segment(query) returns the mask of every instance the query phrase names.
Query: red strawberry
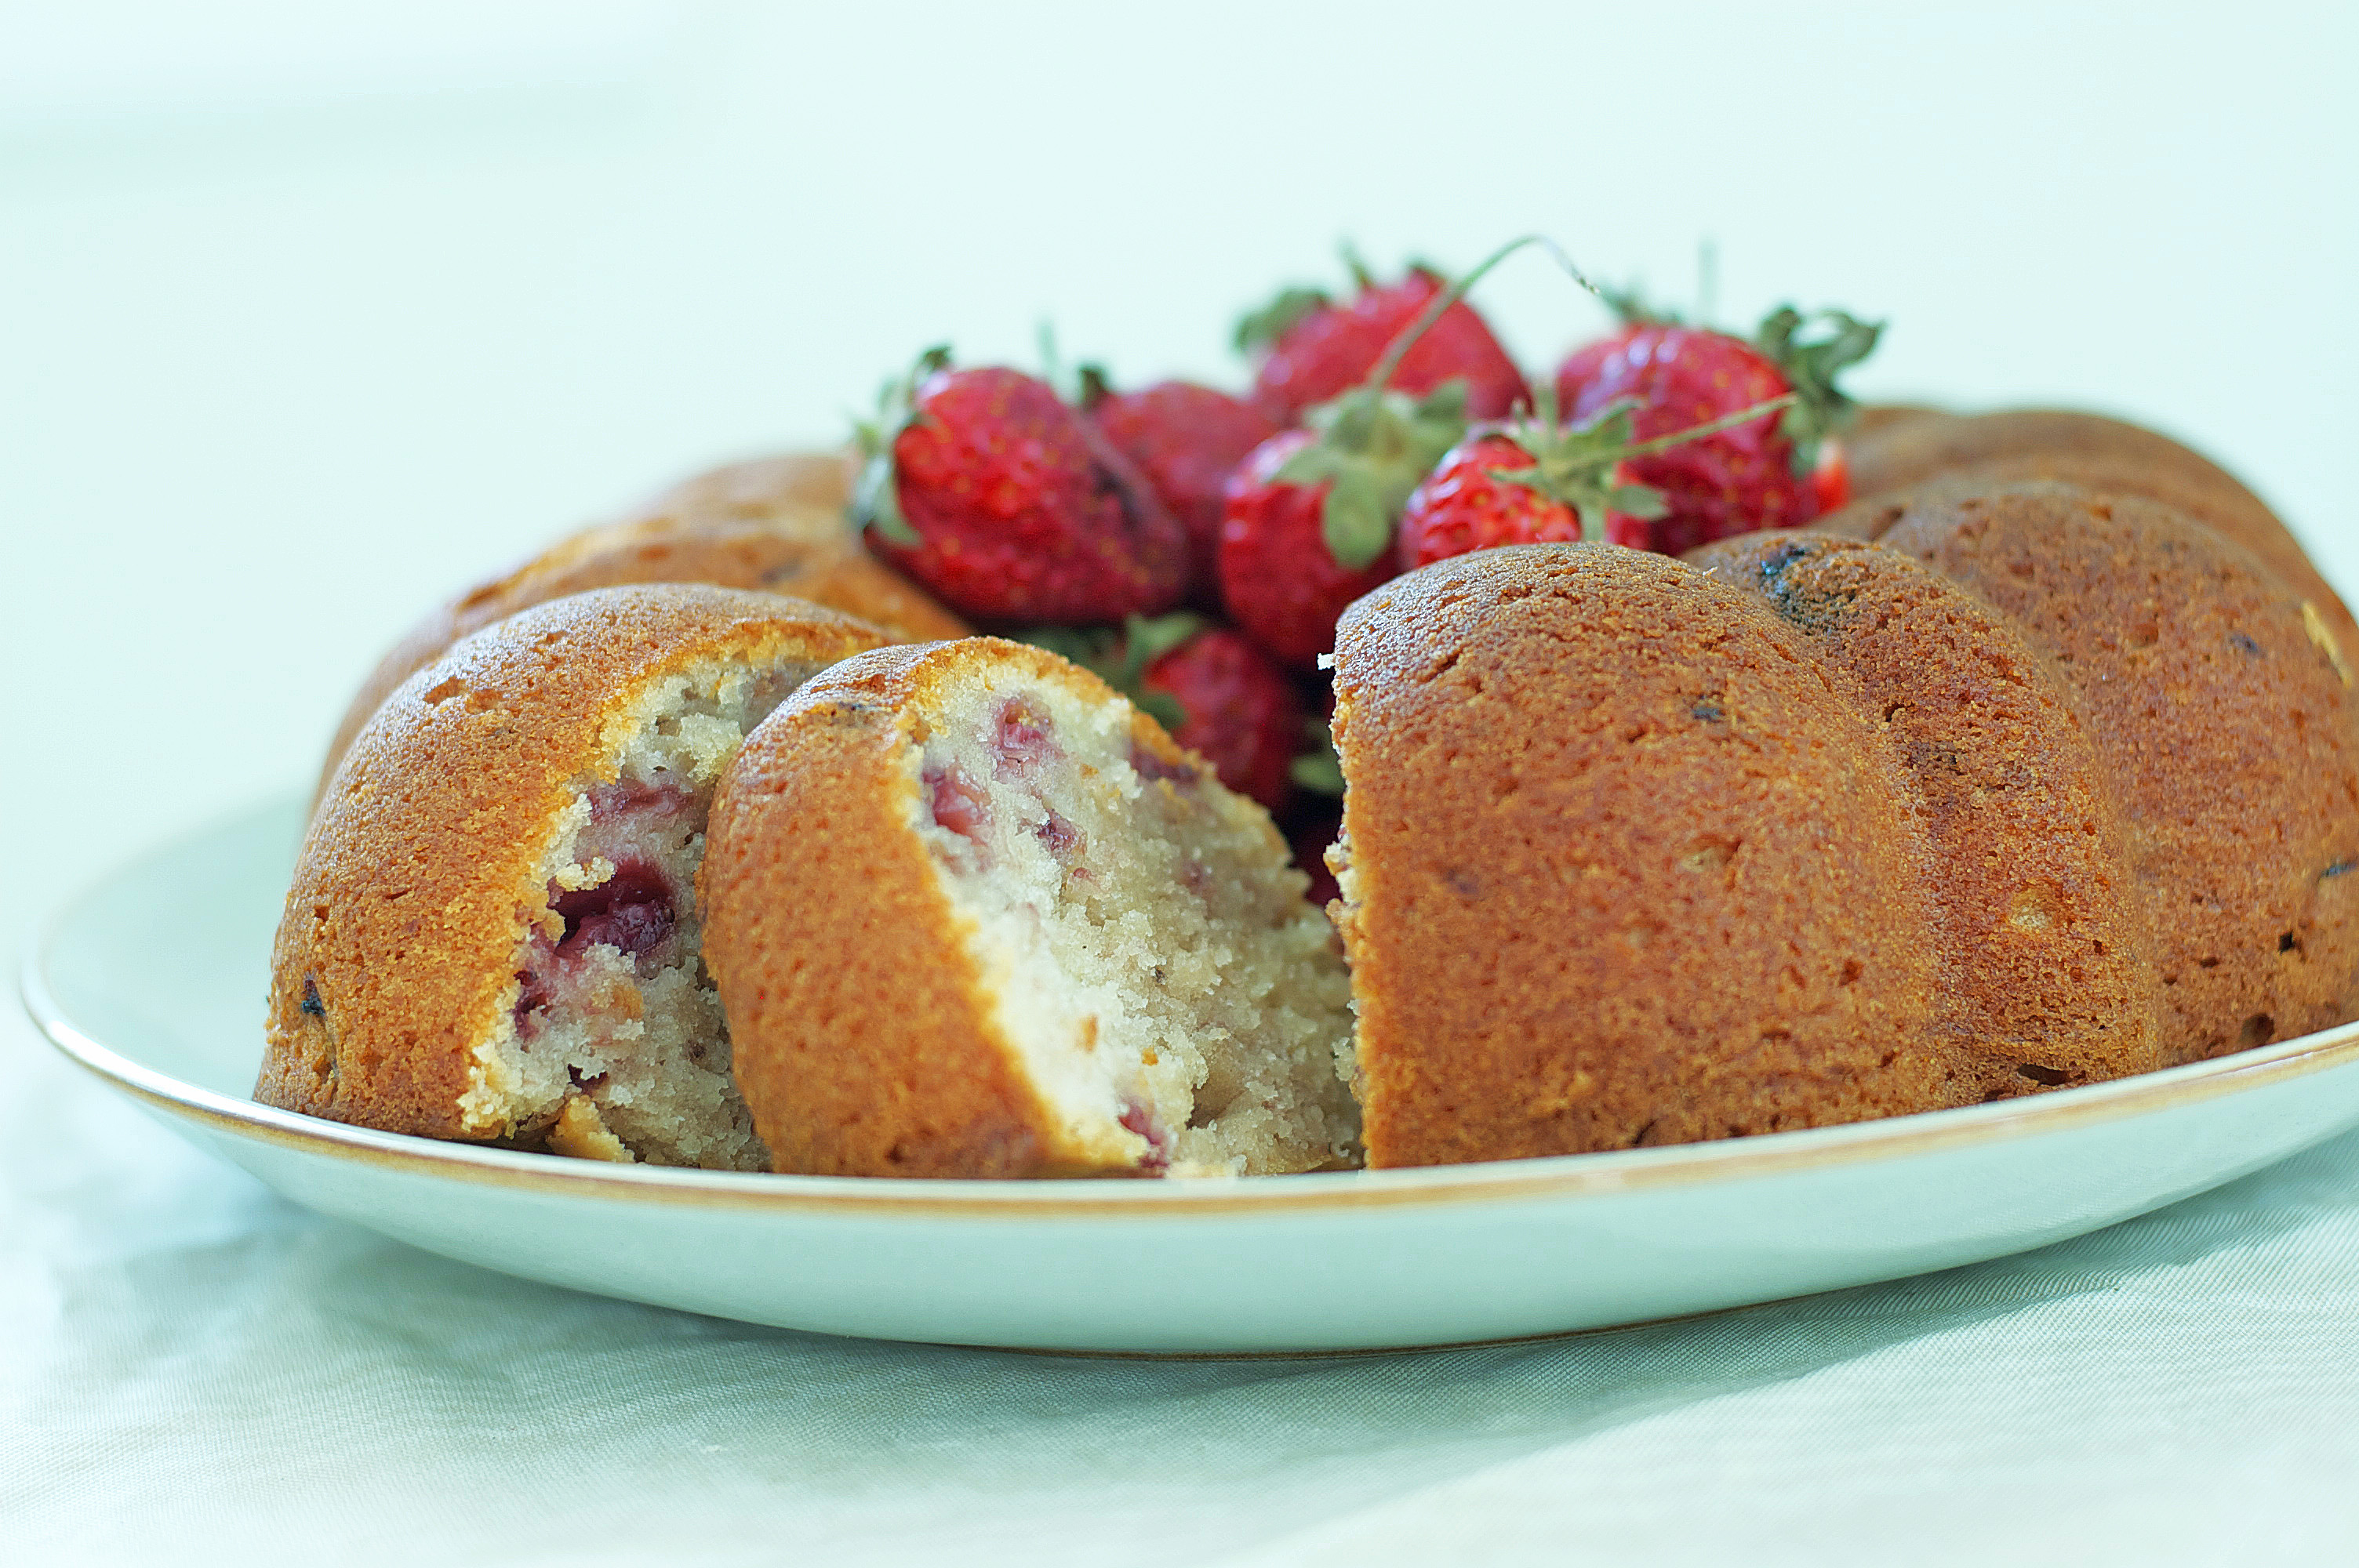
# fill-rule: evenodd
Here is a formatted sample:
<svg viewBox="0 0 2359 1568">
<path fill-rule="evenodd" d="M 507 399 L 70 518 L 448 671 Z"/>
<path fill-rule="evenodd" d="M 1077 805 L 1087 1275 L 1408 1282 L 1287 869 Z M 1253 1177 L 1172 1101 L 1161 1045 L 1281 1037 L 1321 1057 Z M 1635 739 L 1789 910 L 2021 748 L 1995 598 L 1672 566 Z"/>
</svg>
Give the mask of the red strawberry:
<svg viewBox="0 0 2359 1568">
<path fill-rule="evenodd" d="M 1304 722 L 1302 705 L 1285 672 L 1266 654 L 1235 632 L 1184 612 L 1154 619 L 1132 615 L 1122 630 L 1043 627 L 1027 634 L 1027 640 L 1090 668 L 1163 724 L 1180 744 L 1201 755 L 1223 784 L 1277 812 L 1290 795 L 1290 770 Z"/>
<path fill-rule="evenodd" d="M 1645 531 L 1644 546 L 1673 555 L 1710 540 L 1756 529 L 1799 525 L 1842 498 L 1839 460 L 1825 481 L 1813 480 L 1823 441 L 1850 405 L 1833 384 L 1833 374 L 1870 352 L 1881 329 L 1836 311 L 1821 313 L 1835 327 L 1832 336 L 1807 344 L 1795 341 L 1804 318 L 1788 307 L 1767 319 L 1755 343 L 1673 321 L 1642 320 L 1568 357 L 1557 373 L 1556 395 L 1576 421 L 1625 399 L 1636 399 L 1635 430 L 1644 439 L 1701 424 L 1792 391 L 1798 399 L 1779 418 L 1764 417 L 1632 462 L 1635 478 L 1663 492 L 1668 510 Z"/>
<path fill-rule="evenodd" d="M 1537 415 L 1504 427 L 1477 430 L 1445 456 L 1406 502 L 1396 550 L 1403 571 L 1464 553 L 1500 546 L 1606 538 L 1616 544 L 1643 547 L 1650 520 L 1661 517 L 1667 504 L 1661 492 L 1634 481 L 1633 470 L 1649 456 L 1767 417 L 1794 402 L 1793 394 L 1644 442 L 1634 438 L 1632 404 L 1614 405 L 1588 425 L 1559 427 L 1552 392 L 1543 388 Z"/>
<path fill-rule="evenodd" d="M 1064 403 L 1045 381 L 1007 369 L 949 370 L 946 350 L 923 355 L 911 377 L 887 387 L 882 421 L 860 428 L 867 460 L 852 506 L 855 522 L 871 530 L 872 546 L 955 608 L 983 620 L 1107 621 L 1171 607 L 1186 590 L 1186 531 L 1097 427 Z"/>
<path fill-rule="evenodd" d="M 1494 433 L 1471 438 L 1448 453 L 1410 497 L 1404 513 L 1397 547 L 1400 569 L 1405 571 L 1471 551 L 1509 545 L 1576 541 L 1585 537 L 1582 519 L 1576 509 L 1536 489 L 1496 477 L 1499 472 L 1531 469 L 1534 456 L 1508 435 Z M 1608 511 L 1604 536 L 1625 546 L 1642 540 L 1645 523 L 1625 513 Z"/>
<path fill-rule="evenodd" d="M 1305 485 L 1282 481 L 1277 475 L 1317 438 L 1308 430 L 1284 433 L 1256 449 L 1229 484 L 1218 561 L 1222 597 L 1231 614 L 1261 645 L 1290 664 L 1308 667 L 1332 648 L 1333 627 L 1343 608 L 1392 576 L 1395 569 L 1388 552 L 1356 568 L 1337 562 L 1323 536 L 1323 512 L 1332 481 Z"/>
<path fill-rule="evenodd" d="M 1283 808 L 1291 792 L 1290 768 L 1302 730 L 1303 708 L 1288 677 L 1275 661 L 1238 633 L 1225 628 L 1206 628 L 1147 663 L 1141 678 L 1144 687 L 1175 700 L 1185 718 L 1171 732 L 1177 742 L 1203 755 L 1224 784 L 1276 812 Z"/>
<path fill-rule="evenodd" d="M 1810 482 L 1816 497 L 1820 514 L 1830 513 L 1844 505 L 1850 498 L 1850 476 L 1846 449 L 1841 440 L 1828 438 L 1821 442 L 1817 460 L 1810 472 Z"/>
<path fill-rule="evenodd" d="M 1260 351 L 1254 397 L 1274 417 L 1289 424 L 1311 406 L 1331 400 L 1365 379 L 1391 342 L 1413 324 L 1448 283 L 1431 271 L 1416 267 L 1398 284 L 1380 287 L 1355 266 L 1361 292 L 1349 305 L 1337 304 L 1321 291 L 1290 289 L 1239 324 L 1235 341 L 1240 351 Z M 1389 384 L 1410 395 L 1428 393 L 1456 377 L 1466 382 L 1465 408 L 1473 418 L 1502 418 L 1528 394 L 1521 373 L 1473 308 L 1461 300 L 1451 304 L 1406 353 Z"/>
<path fill-rule="evenodd" d="M 1137 392 L 1116 394 L 1106 390 L 1103 377 L 1086 366 L 1082 372 L 1083 406 L 1112 442 L 1142 473 L 1166 508 L 1180 520 L 1189 533 L 1195 592 L 1208 600 L 1217 590 L 1217 549 L 1226 481 L 1254 449 L 1279 432 L 1279 426 L 1250 403 L 1212 389 L 1179 381 L 1164 381 Z"/>
<path fill-rule="evenodd" d="M 1234 620 L 1264 647 L 1288 663 L 1308 667 L 1332 648 L 1335 622 L 1345 606 L 1394 575 L 1392 535 L 1403 504 L 1421 476 L 1464 431 L 1459 387 L 1452 383 L 1414 405 L 1399 395 L 1362 388 L 1315 412 L 1319 430 L 1284 433 L 1256 449 L 1229 484 L 1219 557 L 1222 594 Z"/>
</svg>

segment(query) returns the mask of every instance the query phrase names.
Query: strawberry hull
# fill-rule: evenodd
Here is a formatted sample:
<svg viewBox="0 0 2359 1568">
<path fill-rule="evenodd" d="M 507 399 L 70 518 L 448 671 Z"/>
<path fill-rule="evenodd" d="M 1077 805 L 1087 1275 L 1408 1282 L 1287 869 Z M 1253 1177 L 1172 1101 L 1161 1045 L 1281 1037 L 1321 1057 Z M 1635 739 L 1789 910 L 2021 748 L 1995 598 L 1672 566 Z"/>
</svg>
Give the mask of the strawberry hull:
<svg viewBox="0 0 2359 1568">
<path fill-rule="evenodd" d="M 1290 431 L 1261 446 L 1230 482 L 1223 525 L 1219 563 L 1223 596 L 1234 621 L 1264 649 L 1293 666 L 1310 670 L 1332 646 L 1335 624 L 1345 606 L 1389 579 L 1397 571 L 1394 553 L 1387 548 L 1364 568 L 1348 568 L 1336 561 L 1324 537 L 1324 503 L 1330 485 L 1305 486 L 1277 481 L 1274 474 L 1314 438 L 1308 431 Z"/>
<path fill-rule="evenodd" d="M 1785 395 L 1793 389 L 1777 365 L 1749 345 L 1720 332 L 1647 321 L 1570 355 L 1557 373 L 1557 397 L 1576 422 L 1593 417 L 1620 399 L 1636 399 L 1635 432 L 1641 440 L 1669 435 Z M 1616 541 L 1674 556 L 1713 540 L 1756 530 L 1799 526 L 1821 514 L 1821 490 L 1810 476 L 1794 473 L 1795 444 L 1781 432 L 1780 416 L 1767 416 L 1663 451 L 1630 460 L 1634 480 L 1661 492 L 1669 510 L 1653 521 L 1625 520 L 1613 532 Z"/>
<path fill-rule="evenodd" d="M 1579 541 L 1583 536 L 1581 520 L 1575 510 L 1527 487 L 1496 479 L 1493 470 L 1515 471 L 1527 467 L 1533 460 L 1527 450 L 1506 436 L 1492 435 L 1472 438 L 1449 453 L 1409 497 L 1397 541 L 1398 566 L 1405 571 L 1474 550 L 1507 545 Z"/>
</svg>

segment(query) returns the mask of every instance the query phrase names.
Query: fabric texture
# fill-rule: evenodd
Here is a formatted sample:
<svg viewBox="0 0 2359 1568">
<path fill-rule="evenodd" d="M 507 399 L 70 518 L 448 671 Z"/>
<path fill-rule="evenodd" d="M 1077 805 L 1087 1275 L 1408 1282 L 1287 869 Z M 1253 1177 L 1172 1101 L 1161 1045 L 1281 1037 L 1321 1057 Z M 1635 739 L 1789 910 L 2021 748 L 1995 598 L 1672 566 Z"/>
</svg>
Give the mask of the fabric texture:
<svg viewBox="0 0 2359 1568">
<path fill-rule="evenodd" d="M 19 1560 L 405 1563 L 1407 1563 L 1441 1562 L 1854 1563 L 2349 1561 L 2359 1539 L 2359 1136 L 2344 1138 L 2211 1195 L 2079 1241 L 1937 1276 L 1684 1322 L 1493 1349 L 1331 1359 L 1152 1361 L 1040 1357 L 827 1339 L 605 1301 L 463 1267 L 303 1211 L 175 1138 L 49 1051 L 17 1017 L 0 1056 L 0 1508 Z"/>
</svg>

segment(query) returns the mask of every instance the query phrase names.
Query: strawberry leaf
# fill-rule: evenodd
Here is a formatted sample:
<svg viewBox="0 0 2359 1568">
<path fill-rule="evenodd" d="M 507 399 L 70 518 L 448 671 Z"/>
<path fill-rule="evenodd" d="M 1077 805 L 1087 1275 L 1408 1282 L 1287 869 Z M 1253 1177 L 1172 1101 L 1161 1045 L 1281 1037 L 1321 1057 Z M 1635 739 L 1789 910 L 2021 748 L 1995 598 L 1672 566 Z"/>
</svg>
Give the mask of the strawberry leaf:
<svg viewBox="0 0 2359 1568">
<path fill-rule="evenodd" d="M 1154 718 L 1168 733 L 1176 733 L 1189 722 L 1188 710 L 1176 696 L 1167 690 L 1143 690 L 1131 698 L 1134 706 Z"/>
<path fill-rule="evenodd" d="M 1298 786 L 1314 794 L 1340 797 L 1345 793 L 1345 784 L 1327 719 L 1314 716 L 1305 721 L 1304 735 L 1309 749 L 1293 758 L 1289 765 L 1289 776 Z"/>
<path fill-rule="evenodd" d="M 1680 431 L 1641 441 L 1635 438 L 1636 398 L 1621 398 L 1604 406 L 1584 425 L 1558 427 L 1554 389 L 1542 385 L 1534 415 L 1506 426 L 1503 432 L 1533 460 L 1528 467 L 1485 470 L 1490 478 L 1530 490 L 1573 510 L 1582 521 L 1584 540 L 1604 539 L 1608 512 L 1650 520 L 1665 514 L 1668 503 L 1660 491 L 1631 481 L 1620 465 L 1627 460 L 1701 438 L 1794 405 L 1793 393 Z"/>
<path fill-rule="evenodd" d="M 1123 628 L 1042 626 L 1020 633 L 1016 640 L 1039 647 L 1092 671 L 1138 708 L 1152 716 L 1169 731 L 1176 731 L 1189 721 L 1188 710 L 1174 694 L 1147 687 L 1144 677 L 1146 666 L 1205 629 L 1209 622 L 1190 612 L 1181 611 L 1158 618 L 1131 615 Z"/>
<path fill-rule="evenodd" d="M 1359 466 L 1335 475 L 1322 505 L 1321 534 L 1331 554 L 1338 563 L 1355 571 L 1368 566 L 1384 554 L 1391 540 L 1394 519 L 1386 504 L 1385 487 L 1376 476 Z"/>
<path fill-rule="evenodd" d="M 1147 686 L 1145 673 L 1148 665 L 1165 654 L 1178 649 L 1211 624 L 1204 617 L 1182 610 L 1155 619 L 1136 614 L 1127 617 L 1120 641 L 1120 668 L 1108 679 L 1140 708 L 1152 716 L 1169 732 L 1176 732 L 1190 721 L 1187 708 L 1174 693 Z"/>
<path fill-rule="evenodd" d="M 1807 474 L 1816 465 L 1821 441 L 1847 423 L 1855 405 L 1835 384 L 1837 373 L 1866 358 L 1875 347 L 1885 323 L 1862 321 L 1842 310 L 1822 310 L 1807 317 L 1790 305 L 1778 308 L 1762 320 L 1753 345 L 1778 367 L 1798 397 L 1780 420 L 1779 433 L 1793 445 L 1792 466 L 1796 474 Z M 1804 327 L 1822 322 L 1828 330 L 1808 341 L 1801 339 Z"/>
<path fill-rule="evenodd" d="M 871 530 L 890 543 L 910 548 L 923 544 L 923 536 L 908 523 L 899 505 L 894 467 L 888 452 L 869 459 L 864 465 L 856 481 L 848 513 L 854 530 Z"/>
<path fill-rule="evenodd" d="M 1440 384 L 1411 406 L 1411 442 L 1422 450 L 1440 439 L 1443 442 L 1434 455 L 1434 460 L 1462 437 L 1467 422 L 1468 383 L 1463 377 L 1453 377 Z"/>
<path fill-rule="evenodd" d="M 1153 618 L 1135 614 L 1127 618 L 1124 632 L 1124 641 L 1129 662 L 1141 671 L 1156 659 L 1174 650 L 1207 628 L 1210 623 L 1203 616 L 1184 611 Z"/>
<path fill-rule="evenodd" d="M 900 433 L 925 416 L 917 407 L 918 389 L 933 375 L 949 368 L 951 352 L 946 344 L 924 350 L 908 373 L 887 380 L 879 395 L 877 417 L 854 422 L 855 441 L 864 459 L 845 513 L 854 531 L 873 530 L 889 542 L 904 546 L 921 546 L 923 538 L 908 522 L 899 503 L 893 449 Z"/>
<path fill-rule="evenodd" d="M 1281 483 L 1330 486 L 1322 503 L 1321 535 L 1333 560 L 1350 570 L 1370 567 L 1390 547 L 1397 522 L 1410 492 L 1464 432 L 1465 382 L 1455 377 L 1418 400 L 1362 386 L 1310 411 L 1308 417 L 1318 437 L 1294 453 L 1272 476 Z"/>
<path fill-rule="evenodd" d="M 1307 316 L 1332 304 L 1330 297 L 1321 290 L 1291 286 L 1279 293 L 1270 303 L 1240 318 L 1233 332 L 1233 343 L 1238 353 L 1250 354 L 1272 348 L 1280 337 Z"/>
<path fill-rule="evenodd" d="M 1116 637 L 1111 629 L 1057 626 L 1042 626 L 1021 633 L 1015 640 L 1051 652 L 1074 664 L 1096 670 L 1099 663 L 1112 649 Z"/>
</svg>

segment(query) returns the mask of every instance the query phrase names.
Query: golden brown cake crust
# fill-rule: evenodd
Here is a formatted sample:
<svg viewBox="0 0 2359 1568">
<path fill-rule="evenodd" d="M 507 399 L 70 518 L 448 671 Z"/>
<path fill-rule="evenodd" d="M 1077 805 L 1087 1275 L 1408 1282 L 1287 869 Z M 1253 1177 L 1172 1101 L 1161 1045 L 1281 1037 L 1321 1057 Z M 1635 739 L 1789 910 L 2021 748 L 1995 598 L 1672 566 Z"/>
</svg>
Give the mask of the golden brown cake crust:
<svg viewBox="0 0 2359 1568">
<path fill-rule="evenodd" d="M 2286 583 L 2326 617 L 2351 658 L 2359 659 L 2359 625 L 2282 521 L 2244 484 L 2211 460 L 2155 431 L 2100 416 L 2064 410 L 2027 409 L 1898 422 L 1855 439 L 1850 457 L 1853 503 L 1820 524 L 1829 531 L 1876 538 L 1910 502 L 1962 493 L 1963 489 L 2043 480 L 2069 483 L 2098 494 L 2143 497 L 2169 506 L 2250 550 Z M 1908 493 L 1930 482 L 1940 488 Z"/>
<path fill-rule="evenodd" d="M 2295 1036 L 2350 1019 L 2359 1002 L 2359 707 L 2300 600 L 2251 553 L 2153 501 L 2091 496 L 2054 485 L 2032 485 L 1912 508 L 1885 534 L 1886 546 L 1917 557 L 2010 617 L 2030 643 L 2059 662 L 2122 796 L 2130 870 L 2146 901 L 2165 994 L 2165 1056 L 2178 1062 Z"/>
<path fill-rule="evenodd" d="M 402 638 L 364 680 L 342 719 L 321 772 L 322 788 L 354 734 L 391 691 L 463 636 L 530 606 L 593 589 L 642 583 L 694 582 L 789 595 L 869 621 L 896 641 L 929 641 L 966 635 L 966 623 L 867 550 L 842 518 L 850 483 L 847 457 L 828 453 L 788 456 L 734 465 L 692 478 L 622 520 L 571 535 L 509 572 L 439 608 Z"/>
<path fill-rule="evenodd" d="M 1926 838 L 1906 806 L 1906 779 L 1852 682 L 1813 658 L 1759 601 L 1675 560 L 1609 546 L 1572 545 L 1485 550 L 1408 574 L 1353 604 L 1338 632 L 1336 736 L 1346 778 L 1340 925 L 1353 963 L 1366 1146 L 1371 1165 L 1437 1164 L 1717 1138 L 1935 1108 L 1971 1097 L 1973 1086 L 1932 1035 L 1934 980 Z"/>
<path fill-rule="evenodd" d="M 1942 415 L 1945 411 L 1930 405 L 1902 404 L 1871 404 L 1858 406 L 1838 433 L 1838 438 L 1847 451 L 1860 444 L 1882 436 L 1898 425 L 1917 418 Z"/>
<path fill-rule="evenodd" d="M 400 687 L 360 734 L 326 792 L 304 840 L 276 942 L 258 1099 L 286 1108 L 389 1130 L 441 1138 L 490 1139 L 514 1130 L 466 1123 L 459 1104 L 470 1087 L 471 1054 L 516 992 L 515 961 L 531 912 L 548 908 L 539 863 L 556 815 L 572 803 L 572 784 L 610 758 L 621 738 L 609 732 L 649 680 L 690 662 L 716 658 L 834 660 L 879 644 L 880 634 L 847 616 L 777 596 L 696 585 L 614 588 L 532 609 L 472 637 Z"/>
<path fill-rule="evenodd" d="M 1963 1056 L 1983 1065 L 1982 1098 L 2147 1072 L 2160 1065 L 2160 989 L 2143 902 L 2121 869 L 2125 835 L 2113 783 L 2061 673 L 2001 617 L 1960 587 L 1898 552 L 1809 531 L 1745 535 L 1690 551 L 1687 560 L 1754 595 L 1805 636 L 1805 646 L 1855 677 L 1907 769 L 1931 844 L 1939 988 L 1935 1022 Z"/>
<path fill-rule="evenodd" d="M 706 910 L 705 956 L 731 1022 L 734 1073 L 777 1171 L 853 1175 L 1018 1177 L 1098 1173 L 1130 1168 L 1133 1156 L 1114 1147 L 1079 1146 L 1055 1121 L 1016 1063 L 930 854 L 917 832 L 922 713 L 938 687 L 980 664 L 1012 665 L 1030 678 L 1067 684 L 1099 703 L 1115 698 L 1098 678 L 1040 650 L 992 638 L 878 650 L 848 661 L 808 683 L 749 737 L 720 787 L 711 816 L 700 892 Z M 1133 716 L 1133 742 L 1179 770 L 1190 761 L 1150 718 Z"/>
</svg>

